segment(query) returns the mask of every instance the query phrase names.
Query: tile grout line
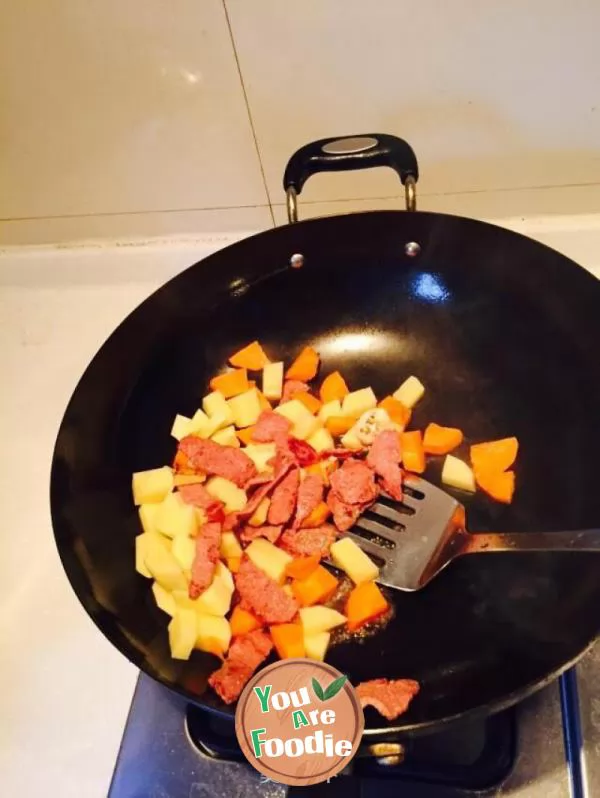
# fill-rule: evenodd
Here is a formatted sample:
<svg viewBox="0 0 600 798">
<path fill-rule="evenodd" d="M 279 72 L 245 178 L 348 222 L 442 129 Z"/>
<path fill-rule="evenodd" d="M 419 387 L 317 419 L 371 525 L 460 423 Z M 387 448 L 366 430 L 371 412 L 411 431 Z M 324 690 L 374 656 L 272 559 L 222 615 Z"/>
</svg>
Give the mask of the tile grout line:
<svg viewBox="0 0 600 798">
<path fill-rule="evenodd" d="M 268 187 L 263 163 L 259 147 L 255 126 L 250 107 L 249 100 L 241 69 L 241 66 L 236 46 L 228 10 L 226 0 L 222 0 L 225 17 L 228 29 L 240 82 L 255 147 L 264 186 L 268 203 L 269 211 L 271 216 L 273 227 L 276 227 L 274 212 Z"/>
</svg>

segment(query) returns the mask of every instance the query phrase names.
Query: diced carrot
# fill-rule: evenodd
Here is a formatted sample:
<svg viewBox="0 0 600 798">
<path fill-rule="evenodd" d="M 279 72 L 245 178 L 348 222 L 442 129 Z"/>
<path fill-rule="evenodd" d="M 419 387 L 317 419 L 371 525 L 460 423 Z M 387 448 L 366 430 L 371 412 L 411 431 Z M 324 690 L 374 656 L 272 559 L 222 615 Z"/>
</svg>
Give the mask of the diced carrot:
<svg viewBox="0 0 600 798">
<path fill-rule="evenodd" d="M 501 472 L 510 468 L 513 464 L 516 458 L 518 451 L 518 441 L 516 437 L 511 437 L 477 444 L 471 446 L 470 451 L 471 460 L 473 467 L 482 470 Z"/>
<path fill-rule="evenodd" d="M 237 352 L 229 358 L 230 364 L 235 367 L 247 369 L 253 371 L 257 371 L 261 369 L 270 362 L 267 356 L 259 342 L 255 340 L 251 343 Z"/>
<path fill-rule="evenodd" d="M 237 605 L 234 608 L 230 620 L 230 625 L 232 636 L 240 636 L 248 633 L 260 627 L 262 624 L 253 614 Z"/>
<path fill-rule="evenodd" d="M 238 369 L 215 376 L 210 382 L 210 387 L 212 391 L 220 391 L 227 399 L 240 394 L 249 389 L 249 383 L 247 377 L 247 373 L 246 369 Z"/>
<path fill-rule="evenodd" d="M 321 477 L 326 487 L 329 486 L 329 476 L 337 466 L 337 460 L 330 458 L 311 465 L 304 468 L 305 473 L 315 475 Z"/>
<path fill-rule="evenodd" d="M 317 568 L 320 562 L 320 558 L 319 555 L 312 555 L 308 556 L 300 556 L 293 559 L 286 567 L 285 572 L 287 576 L 293 579 L 305 579 Z"/>
<path fill-rule="evenodd" d="M 474 472 L 476 482 L 482 490 L 498 502 L 509 504 L 512 502 L 515 486 L 515 476 L 514 471 L 504 471 L 490 470 L 485 468 L 475 467 Z"/>
<path fill-rule="evenodd" d="M 224 660 L 224 653 L 221 641 L 212 638 L 207 640 L 203 644 L 203 649 L 208 652 Z"/>
<path fill-rule="evenodd" d="M 344 416 L 330 416 L 325 422 L 326 429 L 334 436 L 339 436 L 345 434 L 353 426 L 356 421 L 355 418 Z"/>
<path fill-rule="evenodd" d="M 244 445 L 249 445 L 252 441 L 252 437 L 255 427 L 255 425 L 249 427 L 235 431 L 237 436 Z"/>
<path fill-rule="evenodd" d="M 292 582 L 292 588 L 294 595 L 302 606 L 310 606 L 316 604 L 329 598 L 336 589 L 339 581 L 323 566 L 319 565 L 309 576 L 304 579 L 297 579 Z"/>
<path fill-rule="evenodd" d="M 238 573 L 241 563 L 241 557 L 227 557 L 227 563 L 229 570 L 233 573 Z"/>
<path fill-rule="evenodd" d="M 269 401 L 266 397 L 262 392 L 263 391 L 257 390 L 260 405 L 262 410 L 271 410 L 272 407 Z"/>
<path fill-rule="evenodd" d="M 321 501 L 311 512 L 302 523 L 302 527 L 307 528 L 315 528 L 320 526 L 325 523 L 331 512 L 326 502 Z"/>
<path fill-rule="evenodd" d="M 378 406 L 386 411 L 393 422 L 400 425 L 403 429 L 407 426 L 411 417 L 412 411 L 392 396 L 388 396 L 379 402 Z"/>
<path fill-rule="evenodd" d="M 271 636 L 276 650 L 281 659 L 292 658 L 303 658 L 305 653 L 303 629 L 300 623 L 287 623 L 275 625 L 270 627 Z"/>
<path fill-rule="evenodd" d="M 324 404 L 336 400 L 341 400 L 349 393 L 349 389 L 345 381 L 339 371 L 335 371 L 327 376 L 323 381 L 320 387 L 319 392 L 321 400 Z"/>
<path fill-rule="evenodd" d="M 446 455 L 462 443 L 464 437 L 462 431 L 457 428 L 445 427 L 431 422 L 425 429 L 423 440 L 423 446 L 425 453 L 437 455 Z"/>
<path fill-rule="evenodd" d="M 285 376 L 288 380 L 292 379 L 304 382 L 308 382 L 316 376 L 319 366 L 320 359 L 318 354 L 311 346 L 306 346 L 287 371 Z"/>
<path fill-rule="evenodd" d="M 353 588 L 348 597 L 346 604 L 345 613 L 348 619 L 347 626 L 350 631 L 354 631 L 366 623 L 378 617 L 387 611 L 390 606 L 378 587 L 374 582 L 364 582 Z"/>
<path fill-rule="evenodd" d="M 314 415 L 318 412 L 322 404 L 320 400 L 311 394 L 305 391 L 293 395 L 295 400 L 296 399 L 304 404 L 307 409 Z"/>
<path fill-rule="evenodd" d="M 421 431 L 416 431 L 404 432 L 400 433 L 400 446 L 401 448 L 403 467 L 409 471 L 416 473 L 422 473 L 425 469 L 425 453 L 424 451 Z"/>
</svg>

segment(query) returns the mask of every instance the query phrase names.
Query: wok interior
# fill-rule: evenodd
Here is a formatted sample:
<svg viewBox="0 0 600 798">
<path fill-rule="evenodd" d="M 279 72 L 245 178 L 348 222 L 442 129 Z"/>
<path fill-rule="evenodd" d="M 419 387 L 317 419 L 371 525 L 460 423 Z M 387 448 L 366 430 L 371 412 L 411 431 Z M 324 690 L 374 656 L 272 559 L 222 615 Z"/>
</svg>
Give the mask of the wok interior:
<svg viewBox="0 0 600 798">
<path fill-rule="evenodd" d="M 171 462 L 176 447 L 168 432 L 175 413 L 193 414 L 211 379 L 239 346 L 258 338 L 272 358 L 289 360 L 309 343 L 322 355 L 322 375 L 339 368 L 352 389 L 371 385 L 381 399 L 413 373 L 425 383 L 428 392 L 414 412 L 410 428 L 422 428 L 430 420 L 464 429 L 466 439 L 457 456 L 467 457 L 469 443 L 516 434 L 520 442 L 515 501 L 507 508 L 482 495 L 463 496 L 470 530 L 520 531 L 594 526 L 600 517 L 600 493 L 595 487 L 595 454 L 600 443 L 597 416 L 600 382 L 588 345 L 597 332 L 579 299 L 583 287 L 597 288 L 580 270 L 541 246 L 495 228 L 449 217 L 437 228 L 427 215 L 363 214 L 273 231 L 271 247 L 253 238 L 190 269 L 155 295 L 120 327 L 82 379 L 59 435 L 53 477 L 53 512 L 59 548 L 74 587 L 103 631 L 141 668 L 201 702 L 233 714 L 206 687 L 206 678 L 219 661 L 198 651 L 187 664 L 171 660 L 166 635 L 167 617 L 154 606 L 149 582 L 134 572 L 133 539 L 140 532 L 130 493 L 130 472 Z M 419 594 L 391 592 L 396 615 L 381 633 L 331 648 L 327 659 L 355 682 L 377 677 L 418 679 L 423 690 L 399 725 L 425 725 L 485 705 L 496 705 L 563 666 L 586 646 L 597 633 L 598 565 L 593 555 L 530 554 L 472 557 L 456 562 Z M 422 253 L 416 260 L 404 255 L 403 242 L 419 240 Z M 304 269 L 285 268 L 291 253 L 304 253 Z M 424 476 L 439 485 L 440 462 L 432 462 Z M 367 726 L 382 726 L 381 719 L 368 711 Z M 558 297 L 552 287 L 556 282 L 565 289 Z M 544 258 L 550 278 L 544 283 Z"/>
</svg>

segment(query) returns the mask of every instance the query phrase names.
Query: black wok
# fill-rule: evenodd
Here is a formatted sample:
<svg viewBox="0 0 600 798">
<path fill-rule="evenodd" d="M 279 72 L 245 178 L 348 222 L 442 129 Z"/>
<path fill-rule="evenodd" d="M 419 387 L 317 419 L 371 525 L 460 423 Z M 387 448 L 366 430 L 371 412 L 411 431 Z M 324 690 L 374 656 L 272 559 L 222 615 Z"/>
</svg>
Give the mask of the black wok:
<svg viewBox="0 0 600 798">
<path fill-rule="evenodd" d="M 430 420 L 463 428 L 469 442 L 516 434 L 521 443 L 513 505 L 504 507 L 479 494 L 465 500 L 471 530 L 518 531 L 571 529 L 598 526 L 600 519 L 597 454 L 600 450 L 600 286 L 594 277 L 560 254 L 525 237 L 485 223 L 441 214 L 399 211 L 358 213 L 292 224 L 251 237 L 197 263 L 155 292 L 119 326 L 91 362 L 68 405 L 57 439 L 52 470 L 51 503 L 56 541 L 67 575 L 82 604 L 105 636 L 139 668 L 193 701 L 218 713 L 233 714 L 207 687 L 207 677 L 219 662 L 197 651 L 186 664 L 169 658 L 165 616 L 155 607 L 148 581 L 134 572 L 134 537 L 140 532 L 130 490 L 131 472 L 171 462 L 175 445 L 168 432 L 175 412 L 192 414 L 212 377 L 238 347 L 258 337 L 271 355 L 289 360 L 307 343 L 321 352 L 323 375 L 338 368 L 354 388 L 371 385 L 380 397 L 390 393 L 408 374 L 418 374 L 428 389 L 413 418 L 418 428 Z M 393 728 L 421 730 L 470 713 L 495 712 L 547 683 L 580 657 L 600 630 L 600 560 L 589 554 L 535 554 L 466 558 L 454 564 L 421 593 L 394 593 L 395 617 L 378 636 L 333 647 L 327 659 L 355 682 L 376 677 L 409 677 L 421 681 L 423 691 Z M 298 152 L 285 173 L 291 219 L 304 180 L 315 171 L 388 164 L 398 171 L 413 207 L 417 167 L 411 148 L 397 139 L 377 136 L 374 142 L 318 142 Z M 366 729 L 384 728 L 384 722 L 368 710 Z M 425 477 L 439 481 L 439 463 L 431 464 Z M 289 265 L 293 254 L 304 256 L 301 269 Z"/>
</svg>

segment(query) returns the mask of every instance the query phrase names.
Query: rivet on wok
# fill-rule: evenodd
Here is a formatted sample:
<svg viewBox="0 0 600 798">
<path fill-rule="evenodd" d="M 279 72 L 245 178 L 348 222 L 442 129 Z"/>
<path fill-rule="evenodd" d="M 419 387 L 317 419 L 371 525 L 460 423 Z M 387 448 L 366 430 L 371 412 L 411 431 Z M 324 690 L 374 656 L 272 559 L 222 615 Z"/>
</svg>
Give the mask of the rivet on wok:
<svg viewBox="0 0 600 798">
<path fill-rule="evenodd" d="M 404 250 L 407 256 L 411 257 L 415 257 L 420 253 L 421 249 L 420 245 L 416 242 L 409 242 L 405 244 Z"/>
<path fill-rule="evenodd" d="M 291 268 L 301 268 L 304 264 L 304 256 L 298 253 L 291 256 L 290 262 Z"/>
</svg>

